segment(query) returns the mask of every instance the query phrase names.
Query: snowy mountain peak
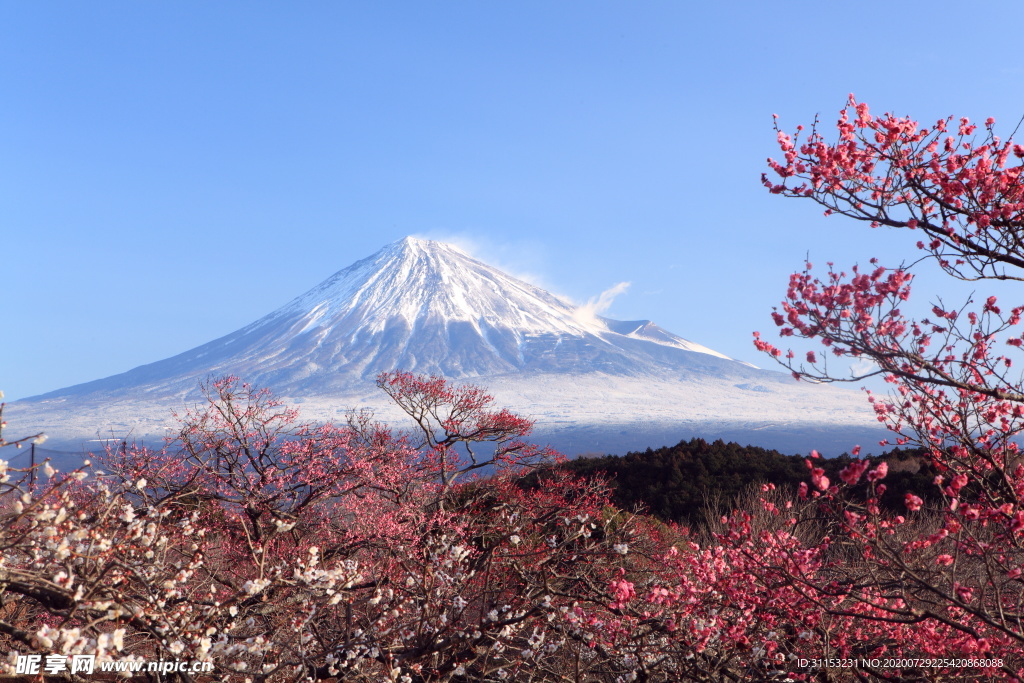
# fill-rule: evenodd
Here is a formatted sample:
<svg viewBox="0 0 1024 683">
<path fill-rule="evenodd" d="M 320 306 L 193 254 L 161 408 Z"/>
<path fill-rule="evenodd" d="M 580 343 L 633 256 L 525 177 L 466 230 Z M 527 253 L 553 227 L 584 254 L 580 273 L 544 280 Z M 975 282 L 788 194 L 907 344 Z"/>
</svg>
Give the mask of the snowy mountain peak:
<svg viewBox="0 0 1024 683">
<path fill-rule="evenodd" d="M 170 410 L 195 401 L 200 381 L 232 374 L 302 405 L 304 417 L 322 421 L 341 419 L 349 408 L 372 407 L 384 420 L 401 418 L 371 382 L 379 372 L 397 369 L 469 380 L 493 392 L 501 404 L 538 420 L 538 433 L 570 452 L 625 449 L 668 443 L 688 435 L 729 438 L 772 446 L 807 450 L 842 441 L 838 426 L 875 425 L 862 397 L 796 383 L 785 374 L 757 369 L 670 333 L 648 320 L 618 321 L 594 315 L 593 306 L 579 306 L 498 270 L 445 243 L 408 237 L 348 266 L 284 306 L 240 330 L 173 357 L 109 377 L 10 404 L 6 413 L 28 433 L 43 431 L 78 451 L 83 440 L 103 436 L 163 437 Z"/>
<path fill-rule="evenodd" d="M 720 374 L 747 366 L 675 335 L 648 321 L 616 321 L 596 316 L 569 301 L 480 262 L 452 245 L 408 236 L 343 269 L 279 309 L 232 334 L 179 355 L 102 380 L 52 393 L 110 391 L 144 386 L 146 391 L 189 391 L 199 379 L 232 373 L 281 392 L 325 394 L 377 376 L 379 372 L 399 369 L 458 378 L 528 373 L 601 373 L 617 375 L 666 377 L 699 367 Z"/>
<path fill-rule="evenodd" d="M 466 254 L 462 250 L 451 244 L 434 240 L 420 238 L 410 235 L 383 248 L 382 251 L 401 251 L 420 250 L 425 251 L 436 250 L 451 251 Z"/>
<path fill-rule="evenodd" d="M 337 273 L 321 284 L 256 324 L 265 324 L 296 316 L 302 321 L 301 333 L 333 328 L 349 319 L 359 320 L 357 334 L 379 333 L 401 320 L 410 327 L 437 324 L 466 323 L 478 332 L 489 326 L 506 327 L 520 335 L 549 333 L 578 335 L 601 332 L 601 326 L 583 324 L 577 320 L 571 303 L 473 259 L 460 249 L 446 243 L 407 237 Z"/>
<path fill-rule="evenodd" d="M 407 236 L 402 239 L 385 246 L 370 258 L 374 258 L 383 255 L 389 258 L 412 259 L 444 259 L 446 255 L 468 256 L 464 251 L 453 245 L 444 242 L 419 238 L 412 236 Z"/>
</svg>

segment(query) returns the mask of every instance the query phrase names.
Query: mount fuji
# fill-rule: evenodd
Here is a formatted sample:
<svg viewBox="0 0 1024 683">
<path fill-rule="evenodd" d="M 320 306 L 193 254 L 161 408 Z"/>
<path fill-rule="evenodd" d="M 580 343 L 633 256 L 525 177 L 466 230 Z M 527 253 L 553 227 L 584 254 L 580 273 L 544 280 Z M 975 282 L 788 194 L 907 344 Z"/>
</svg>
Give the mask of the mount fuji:
<svg viewBox="0 0 1024 683">
<path fill-rule="evenodd" d="M 100 436 L 157 438 L 171 426 L 170 411 L 195 400 L 199 383 L 211 377 L 233 374 L 257 386 L 268 387 L 291 403 L 300 403 L 304 419 L 337 419 L 353 408 L 372 407 L 383 420 L 399 418 L 372 383 L 379 372 L 400 369 L 484 385 L 503 404 L 537 420 L 537 436 L 571 453 L 621 450 L 660 445 L 693 435 L 737 440 L 790 450 L 830 449 L 836 452 L 880 438 L 864 397 L 854 392 L 796 382 L 785 374 L 758 369 L 666 331 L 650 321 L 613 321 L 482 263 L 450 244 L 407 237 L 340 271 L 276 311 L 231 334 L 175 356 L 112 376 L 12 403 L 4 416 L 21 431 L 42 429 L 60 444 L 77 444 Z"/>
</svg>

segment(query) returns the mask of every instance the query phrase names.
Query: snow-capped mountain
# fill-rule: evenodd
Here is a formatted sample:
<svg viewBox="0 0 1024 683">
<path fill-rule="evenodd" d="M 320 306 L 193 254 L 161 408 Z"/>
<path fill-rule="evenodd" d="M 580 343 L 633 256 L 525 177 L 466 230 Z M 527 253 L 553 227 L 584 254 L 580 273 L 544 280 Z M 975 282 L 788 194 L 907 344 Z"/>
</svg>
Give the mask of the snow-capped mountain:
<svg viewBox="0 0 1024 683">
<path fill-rule="evenodd" d="M 302 404 L 305 417 L 322 420 L 368 404 L 389 414 L 371 383 L 379 372 L 399 369 L 476 382 L 492 390 L 503 403 L 538 419 L 538 429 L 569 434 L 594 432 L 675 429 L 680 425 L 732 425 L 734 430 L 798 431 L 801 424 L 827 428 L 870 424 L 864 399 L 833 389 L 800 385 L 781 373 L 760 370 L 668 332 L 649 321 L 612 321 L 487 265 L 448 244 L 408 237 L 342 270 L 274 312 L 233 333 L 173 357 L 105 378 L 14 403 L 7 413 L 60 438 L 83 432 L 155 434 L 167 423 L 166 414 L 194 397 L 200 380 L 234 374 Z M 591 439 L 576 450 L 602 449 L 601 439 Z M 709 435 L 728 435 L 715 428 Z"/>
<path fill-rule="evenodd" d="M 231 334 L 171 358 L 102 379 L 50 393 L 42 397 L 114 392 L 143 387 L 148 391 L 192 391 L 198 381 L 212 375 L 232 374 L 288 394 L 317 394 L 349 389 L 356 379 L 372 380 L 379 372 L 400 369 L 458 379 L 526 372 L 582 373 L 595 372 L 629 376 L 671 373 L 683 366 L 722 371 L 737 363 L 714 351 L 667 332 L 650 321 L 614 321 L 592 315 L 561 298 L 477 261 L 450 244 L 407 237 L 344 269 L 276 311 Z"/>
</svg>

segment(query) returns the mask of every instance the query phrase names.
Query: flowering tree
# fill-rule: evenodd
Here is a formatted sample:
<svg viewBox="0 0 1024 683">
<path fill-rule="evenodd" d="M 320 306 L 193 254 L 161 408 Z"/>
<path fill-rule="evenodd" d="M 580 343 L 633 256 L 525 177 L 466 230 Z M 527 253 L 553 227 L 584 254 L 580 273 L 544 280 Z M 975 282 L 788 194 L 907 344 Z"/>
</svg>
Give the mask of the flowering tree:
<svg viewBox="0 0 1024 683">
<path fill-rule="evenodd" d="M 188 659 L 214 663 L 221 678 L 232 680 L 472 681 L 517 679 L 531 672 L 539 680 L 562 680 L 570 669 L 578 680 L 617 680 L 636 669 L 636 657 L 598 644 L 595 625 L 578 620 L 584 612 L 607 612 L 628 564 L 661 552 L 634 516 L 611 512 L 603 485 L 549 472 L 536 485 L 522 487 L 518 476 L 550 455 L 523 442 L 531 424 L 505 411 L 491 409 L 492 399 L 476 388 L 453 389 L 441 380 L 399 374 L 382 376 L 380 382 L 415 419 L 424 436 L 417 444 L 360 414 L 344 426 L 307 425 L 270 395 L 230 378 L 209 384 L 205 403 L 182 415 L 179 436 L 158 451 L 124 443 L 102 458 L 108 474 L 63 476 L 45 465 L 48 485 L 32 495 L 16 481 L 5 484 L 0 579 L 0 632 L 6 652 L 64 656 L 95 654 L 99 662 Z M 197 680 L 191 673 L 173 672 L 178 680 Z M 487 467 L 487 480 L 469 476 Z"/>
<path fill-rule="evenodd" d="M 480 388 L 472 385 L 453 386 L 440 377 L 424 377 L 405 372 L 380 374 L 376 384 L 413 419 L 418 431 L 413 437 L 421 454 L 422 467 L 439 479 L 443 487 L 448 488 L 462 475 L 483 469 L 495 471 L 519 471 L 558 460 L 561 456 L 552 450 L 538 447 L 525 440 L 532 430 L 533 423 L 505 409 L 493 409 L 494 398 Z"/>
<path fill-rule="evenodd" d="M 802 491 L 829 512 L 855 569 L 835 584 L 806 579 L 807 588 L 830 598 L 824 605 L 831 615 L 855 619 L 859 629 L 888 627 L 891 633 L 864 640 L 884 648 L 944 657 L 954 654 L 1000 660 L 999 671 L 1012 676 L 1024 675 L 1024 470 L 1019 445 L 1024 415 L 1024 378 L 1013 370 L 1014 354 L 1024 343 L 1019 326 L 1024 306 L 1000 306 L 995 295 L 953 306 L 936 299 L 927 318 L 915 319 L 903 312 L 911 298 L 912 267 L 885 268 L 872 259 L 871 269 L 842 271 L 830 264 L 824 277 L 814 276 L 811 264 L 792 276 L 785 300 L 772 315 L 782 337 L 820 342 L 824 352 L 781 350 L 755 333 L 755 344 L 790 369 L 797 378 L 815 381 L 856 380 L 879 374 L 894 387 L 890 396 L 869 396 L 879 419 L 894 433 L 895 443 L 922 446 L 937 466 L 941 505 L 930 511 L 918 495 L 906 494 L 906 516 L 885 516 L 877 509 L 887 469 L 854 462 L 834 484 L 811 462 L 811 485 Z M 986 120 L 982 133 L 966 119 L 942 119 L 930 127 L 889 114 L 874 116 L 851 96 L 839 119 L 837 140 L 829 142 L 814 124 L 804 141 L 777 129 L 783 160 L 768 160 L 775 179 L 762 177 L 771 193 L 815 201 L 833 213 L 880 226 L 913 230 L 922 235 L 918 249 L 951 277 L 968 280 L 1024 280 L 1024 208 L 1024 147 L 995 136 L 993 119 Z M 845 375 L 828 366 L 828 357 L 870 361 L 867 373 Z M 847 489 L 867 476 L 873 493 L 865 500 L 849 496 Z"/>
<path fill-rule="evenodd" d="M 469 483 L 458 484 L 458 476 L 488 466 L 499 473 L 543 459 L 548 453 L 522 443 L 532 424 L 509 413 L 489 408 L 494 400 L 475 387 L 453 389 L 442 380 L 397 373 L 380 377 L 379 383 L 415 420 L 427 438 L 415 446 L 366 414 L 353 415 L 347 425 L 306 425 L 266 391 L 255 391 L 232 377 L 209 385 L 205 404 L 185 413 L 178 438 L 159 452 L 133 447 L 109 452 L 106 461 L 143 507 L 169 510 L 171 518 L 184 518 L 213 544 L 192 581 L 206 588 L 212 607 L 231 605 L 228 621 L 218 625 L 211 655 L 231 658 L 235 671 L 266 676 L 285 675 L 377 680 L 394 672 L 420 676 L 427 660 L 436 677 L 473 664 L 478 641 L 499 647 L 531 610 L 522 611 L 522 590 L 497 603 L 510 585 L 499 582 L 500 571 L 488 571 L 482 585 L 480 572 L 466 568 L 494 555 L 473 548 L 485 515 L 478 510 Z M 503 606 L 502 620 L 487 619 L 486 614 Z M 485 610 L 473 595 L 499 606 Z M 513 535 L 495 531 L 497 542 Z M 451 451 L 459 443 L 468 457 Z M 488 490 L 500 491 L 496 480 Z"/>
<path fill-rule="evenodd" d="M 761 680 L 816 677 L 798 659 L 860 656 L 983 655 L 1005 658 L 1007 664 L 978 669 L 988 673 L 1016 667 L 1014 631 L 996 627 L 965 575 L 976 577 L 981 564 L 966 553 L 950 562 L 928 522 L 885 519 L 871 500 L 858 509 L 815 468 L 803 501 L 792 501 L 770 486 L 704 537 L 611 507 L 603 484 L 545 470 L 527 483 L 519 476 L 542 452 L 516 443 L 528 436 L 528 423 L 490 407 L 490 399 L 477 390 L 453 390 L 437 380 L 400 374 L 390 386 L 425 436 L 413 442 L 360 414 L 344 426 L 304 425 L 269 394 L 229 379 L 210 384 L 206 403 L 184 414 L 178 438 L 159 451 L 125 445 L 104 457 L 111 476 L 62 475 L 43 465 L 47 484 L 31 494 L 15 480 L 5 480 L 0 578 L 0 641 L 11 654 L 95 655 L 99 662 L 186 659 L 214 663 L 218 680 L 288 681 L 329 680 L 419 682 Z M 902 571 L 936 584 L 930 596 L 898 591 Z M 875 493 L 885 472 L 853 464 L 841 477 L 850 485 L 866 474 Z M 467 439 L 471 455 L 438 452 L 440 443 Z M 820 516 L 828 504 L 847 513 L 842 522 Z M 943 602 L 949 589 L 968 605 L 954 609 Z M 486 479 L 470 476 L 481 463 L 493 469 Z M 174 671 L 175 680 L 207 680 L 201 675 Z M 952 564 L 958 583 L 941 582 Z M 999 585 L 1005 606 L 1014 585 Z M 879 664 L 879 675 L 904 675 Z M 486 438 L 498 446 L 479 449 Z"/>
</svg>

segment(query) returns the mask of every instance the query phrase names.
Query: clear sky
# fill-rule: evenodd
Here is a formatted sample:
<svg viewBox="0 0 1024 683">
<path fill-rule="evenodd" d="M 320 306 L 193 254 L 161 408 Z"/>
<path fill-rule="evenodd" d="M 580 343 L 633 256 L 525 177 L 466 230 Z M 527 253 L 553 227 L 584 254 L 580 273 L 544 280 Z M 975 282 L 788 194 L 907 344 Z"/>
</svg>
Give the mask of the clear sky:
<svg viewBox="0 0 1024 683">
<path fill-rule="evenodd" d="M 470 243 L 478 256 L 582 303 L 620 282 L 632 283 L 606 313 L 612 318 L 653 320 L 676 333 L 740 359 L 768 365 L 751 347 L 751 330 L 771 328 L 769 313 L 804 256 L 847 264 L 875 255 L 891 263 L 911 254 L 911 235 L 889 234 L 821 215 L 813 205 L 769 195 L 758 182 L 766 157 L 776 153 L 771 114 L 789 130 L 819 114 L 830 123 L 851 91 L 877 111 L 890 110 L 929 122 L 948 114 L 995 118 L 1007 134 L 1024 112 L 1024 72 L 1018 35 L 1024 7 L 1015 1 L 964 4 L 935 2 L 502 2 L 29 2 L 2 0 L 0 4 L 0 312 L 0 385 L 10 400 L 113 374 L 211 341 L 260 317 L 356 260 L 407 234 Z"/>
</svg>

